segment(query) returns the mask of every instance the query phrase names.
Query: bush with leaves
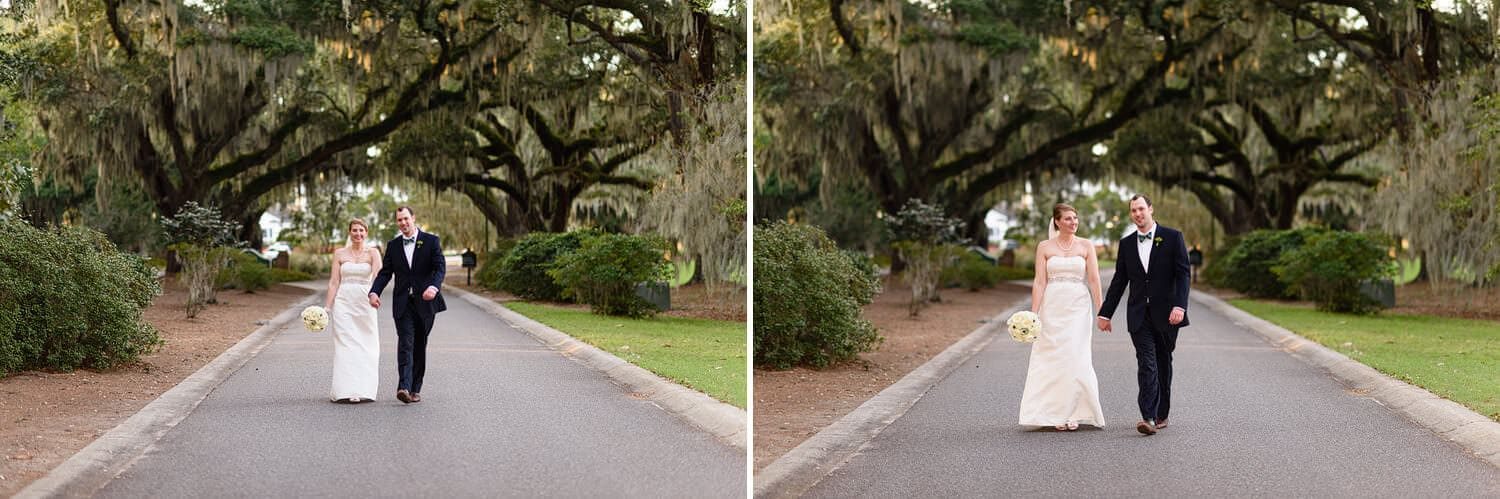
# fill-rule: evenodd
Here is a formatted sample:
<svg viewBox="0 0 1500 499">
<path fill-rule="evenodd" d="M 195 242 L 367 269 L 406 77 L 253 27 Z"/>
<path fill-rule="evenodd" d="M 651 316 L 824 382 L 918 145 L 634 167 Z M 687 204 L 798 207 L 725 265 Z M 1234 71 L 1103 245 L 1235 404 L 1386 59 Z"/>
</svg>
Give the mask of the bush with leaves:
<svg viewBox="0 0 1500 499">
<path fill-rule="evenodd" d="M 249 293 L 269 288 L 273 281 L 272 269 L 253 256 L 246 253 L 237 251 L 232 253 L 229 263 L 221 270 L 217 281 L 226 284 L 231 287 Z"/>
<path fill-rule="evenodd" d="M 142 319 L 142 312 L 161 291 L 153 270 L 140 257 L 119 251 L 103 234 L 81 226 L 42 231 L 17 220 L 0 221 L 0 231 L 8 236 L 0 240 L 0 376 L 28 369 L 72 370 L 78 368 L 105 369 L 135 361 L 161 344 L 157 331 Z"/>
<path fill-rule="evenodd" d="M 174 216 L 162 218 L 161 224 L 168 239 L 170 249 L 174 251 L 182 264 L 180 279 L 187 288 L 186 316 L 190 318 L 195 317 L 207 303 L 216 303 L 217 277 L 233 256 L 234 235 L 238 230 L 239 224 L 224 220 L 218 208 L 200 206 L 197 202 L 187 202 Z"/>
<path fill-rule="evenodd" d="M 1292 230 L 1257 230 L 1244 235 L 1234 246 L 1221 257 L 1213 259 L 1205 275 L 1214 286 L 1231 289 L 1259 298 L 1293 298 L 1294 296 L 1271 269 L 1279 263 L 1283 255 L 1302 246 L 1309 237 L 1326 232 L 1324 228 L 1306 227 Z"/>
<path fill-rule="evenodd" d="M 1394 274 L 1394 261 L 1388 253 L 1389 242 L 1358 233 L 1339 231 L 1312 234 L 1302 246 L 1282 255 L 1277 265 L 1271 269 L 1286 286 L 1287 290 L 1302 299 L 1314 302 L 1319 310 L 1344 313 L 1367 314 L 1378 310 L 1379 302 L 1361 292 L 1360 284 Z"/>
<path fill-rule="evenodd" d="M 943 270 L 963 254 L 961 245 L 964 222 L 955 218 L 947 217 L 939 207 L 927 204 L 918 199 L 909 199 L 900 211 L 891 218 L 888 225 L 892 232 L 893 246 L 907 265 L 902 277 L 913 289 L 908 313 L 915 318 L 928 303 L 940 301 L 939 288 Z"/>
<path fill-rule="evenodd" d="M 971 291 L 976 291 L 986 288 L 994 288 L 1000 281 L 1002 277 L 1000 267 L 972 251 L 964 253 L 955 263 L 945 268 L 942 274 L 942 283 L 959 286 Z"/>
<path fill-rule="evenodd" d="M 854 359 L 858 353 L 874 350 L 882 340 L 871 323 L 862 317 L 862 306 L 870 303 L 879 289 L 879 281 L 853 257 L 842 251 L 818 227 L 778 222 L 755 228 L 754 267 L 755 271 L 754 310 L 754 360 L 756 365 L 782 369 L 801 364 L 821 368 L 835 363 Z"/>
<path fill-rule="evenodd" d="M 512 239 L 502 239 L 491 251 L 478 255 L 478 267 L 474 275 L 474 282 L 479 286 L 487 289 L 500 290 L 500 281 L 501 271 L 504 267 L 504 260 L 519 241 Z"/>
<path fill-rule="evenodd" d="M 534 300 L 565 301 L 562 290 L 547 273 L 559 256 L 572 252 L 581 246 L 583 240 L 596 234 L 592 231 L 574 231 L 563 233 L 532 233 L 521 239 L 504 259 L 497 283 L 500 289 L 526 299 Z"/>
<path fill-rule="evenodd" d="M 563 291 L 563 296 L 588 304 L 595 313 L 635 317 L 648 317 L 656 313 L 656 306 L 635 293 L 636 284 L 663 281 L 669 277 L 668 263 L 665 259 L 666 243 L 660 237 L 616 234 L 600 234 L 584 239 L 577 250 L 559 255 L 547 273 Z"/>
</svg>

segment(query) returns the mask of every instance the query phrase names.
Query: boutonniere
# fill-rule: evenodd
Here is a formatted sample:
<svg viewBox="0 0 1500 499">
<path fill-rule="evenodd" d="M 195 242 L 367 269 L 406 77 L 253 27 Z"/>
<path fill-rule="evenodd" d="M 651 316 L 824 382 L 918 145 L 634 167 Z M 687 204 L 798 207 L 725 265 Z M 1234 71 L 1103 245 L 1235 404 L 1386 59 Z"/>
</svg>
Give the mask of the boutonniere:
<svg viewBox="0 0 1500 499">
<path fill-rule="evenodd" d="M 419 250 L 422 246 L 423 242 L 424 241 L 419 239 L 415 242 L 415 247 Z M 1158 241 L 1159 243 L 1159 239 L 1158 237 Z"/>
<path fill-rule="evenodd" d="M 1154 244 L 1155 246 L 1159 246 L 1162 244 L 1163 240 L 1160 236 L 1154 238 Z M 420 246 L 420 241 L 418 243 Z"/>
</svg>

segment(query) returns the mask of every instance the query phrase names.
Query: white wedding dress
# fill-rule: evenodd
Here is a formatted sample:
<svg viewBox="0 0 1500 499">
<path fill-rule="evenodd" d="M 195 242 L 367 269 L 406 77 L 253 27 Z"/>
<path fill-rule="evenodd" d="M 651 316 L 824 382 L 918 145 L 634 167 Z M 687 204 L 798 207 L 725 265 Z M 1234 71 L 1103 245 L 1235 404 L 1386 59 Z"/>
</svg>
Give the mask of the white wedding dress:
<svg viewBox="0 0 1500 499">
<path fill-rule="evenodd" d="M 330 400 L 345 399 L 355 397 L 365 400 L 375 400 L 378 387 L 379 352 L 380 348 L 376 307 L 370 306 L 368 295 L 371 284 L 371 263 L 343 262 L 340 266 L 340 284 L 335 296 L 330 318 L 331 337 L 334 344 L 334 358 Z"/>
<path fill-rule="evenodd" d="M 1026 426 L 1049 427 L 1071 422 L 1103 427 L 1105 422 L 1098 396 L 1098 380 L 1092 363 L 1091 342 L 1096 314 L 1086 282 L 1085 261 L 1081 256 L 1054 256 L 1048 258 L 1045 267 L 1047 280 L 1039 315 L 1041 326 L 1037 340 L 1033 343 L 1029 366 L 1019 412 L 1019 424 Z"/>
</svg>

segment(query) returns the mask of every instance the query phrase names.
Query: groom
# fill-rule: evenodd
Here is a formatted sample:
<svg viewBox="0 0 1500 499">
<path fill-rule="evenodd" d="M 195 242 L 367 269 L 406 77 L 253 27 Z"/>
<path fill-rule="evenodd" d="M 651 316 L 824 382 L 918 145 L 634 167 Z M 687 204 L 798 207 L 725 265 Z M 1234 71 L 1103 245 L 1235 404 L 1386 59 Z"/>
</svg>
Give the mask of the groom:
<svg viewBox="0 0 1500 499">
<path fill-rule="evenodd" d="M 1098 328 L 1105 331 L 1112 330 L 1110 319 L 1128 282 L 1130 291 L 1127 303 L 1128 330 L 1135 348 L 1138 367 L 1139 403 L 1142 418 L 1136 429 L 1147 436 L 1167 427 L 1172 373 L 1171 361 L 1179 329 L 1189 325 L 1186 313 L 1189 290 L 1190 268 L 1182 232 L 1155 224 L 1151 202 L 1146 196 L 1137 194 L 1130 200 L 1130 212 L 1136 231 L 1121 240 L 1117 252 L 1115 272 L 1098 315 Z"/>
<path fill-rule="evenodd" d="M 447 309 L 440 292 L 446 269 L 439 238 L 433 234 L 421 232 L 416 228 L 412 209 L 405 205 L 396 210 L 396 221 L 401 234 L 387 244 L 381 269 L 373 282 L 368 298 L 372 306 L 379 307 L 381 293 L 394 273 L 393 312 L 398 338 L 397 358 L 399 378 L 396 398 L 404 403 L 421 402 L 420 393 L 425 369 L 426 345 L 436 314 Z"/>
</svg>

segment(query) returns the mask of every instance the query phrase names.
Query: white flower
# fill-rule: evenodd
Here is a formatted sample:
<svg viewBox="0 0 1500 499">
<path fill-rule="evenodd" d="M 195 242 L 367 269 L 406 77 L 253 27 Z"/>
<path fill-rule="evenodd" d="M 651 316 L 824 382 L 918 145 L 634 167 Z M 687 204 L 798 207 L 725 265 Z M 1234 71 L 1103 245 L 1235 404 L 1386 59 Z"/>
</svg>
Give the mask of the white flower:
<svg viewBox="0 0 1500 499">
<path fill-rule="evenodd" d="M 322 331 L 328 325 L 329 317 L 325 309 L 318 306 L 309 306 L 302 311 L 301 317 L 305 325 L 309 331 L 316 332 Z"/>
<path fill-rule="evenodd" d="M 1019 311 L 1012 315 L 1007 322 L 1012 338 L 1019 342 L 1026 343 L 1034 342 L 1037 338 L 1037 333 L 1040 327 L 1040 322 L 1039 318 L 1035 313 L 1028 311 Z"/>
</svg>

